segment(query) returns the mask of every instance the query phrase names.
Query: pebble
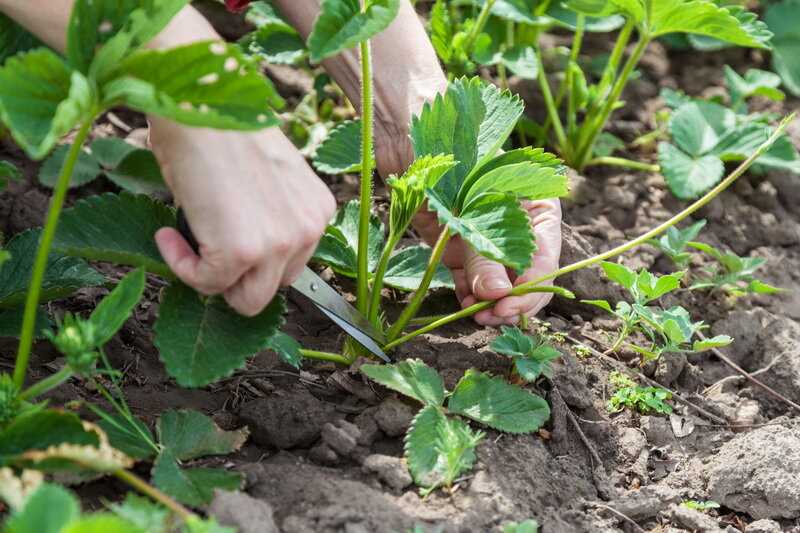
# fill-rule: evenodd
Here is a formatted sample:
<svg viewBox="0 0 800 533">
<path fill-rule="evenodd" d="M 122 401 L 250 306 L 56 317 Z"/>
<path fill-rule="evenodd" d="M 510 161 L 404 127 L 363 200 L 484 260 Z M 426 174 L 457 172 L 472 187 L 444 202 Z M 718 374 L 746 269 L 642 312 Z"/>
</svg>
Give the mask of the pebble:
<svg viewBox="0 0 800 533">
<path fill-rule="evenodd" d="M 364 471 L 375 473 L 381 481 L 391 488 L 398 491 L 410 485 L 413 480 L 404 461 L 400 458 L 377 454 L 372 454 L 365 458 L 363 465 Z"/>
<path fill-rule="evenodd" d="M 417 410 L 413 407 L 393 397 L 386 399 L 379 405 L 374 417 L 377 424 L 389 437 L 396 437 L 405 434 Z"/>
</svg>

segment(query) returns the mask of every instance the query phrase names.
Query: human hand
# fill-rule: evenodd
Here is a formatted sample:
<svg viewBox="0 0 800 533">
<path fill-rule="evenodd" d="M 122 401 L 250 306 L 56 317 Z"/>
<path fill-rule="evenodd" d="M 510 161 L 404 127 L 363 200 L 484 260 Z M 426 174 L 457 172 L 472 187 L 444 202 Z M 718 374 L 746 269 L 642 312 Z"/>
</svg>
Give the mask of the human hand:
<svg viewBox="0 0 800 533">
<path fill-rule="evenodd" d="M 222 294 L 229 305 L 242 315 L 251 316 L 258 314 L 273 298 L 279 286 L 288 285 L 298 277 L 309 259 L 335 210 L 335 200 L 326 186 L 308 166 L 303 157 L 277 127 L 254 133 L 232 132 L 183 127 L 166 120 L 153 118 L 151 122 L 150 141 L 165 178 L 178 203 L 184 210 L 199 245 L 198 256 L 175 228 L 162 228 L 156 234 L 156 242 L 163 257 L 178 278 L 201 293 L 209 295 Z"/>
</svg>

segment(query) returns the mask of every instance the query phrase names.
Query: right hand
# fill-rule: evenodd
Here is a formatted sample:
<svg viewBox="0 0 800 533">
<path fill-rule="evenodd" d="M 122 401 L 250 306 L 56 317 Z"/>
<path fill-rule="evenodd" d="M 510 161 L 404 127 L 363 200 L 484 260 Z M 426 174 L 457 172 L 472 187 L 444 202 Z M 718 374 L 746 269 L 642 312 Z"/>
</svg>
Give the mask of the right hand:
<svg viewBox="0 0 800 533">
<path fill-rule="evenodd" d="M 242 315 L 255 316 L 274 298 L 279 287 L 291 284 L 302 272 L 335 210 L 335 199 L 324 183 L 318 178 L 289 140 L 276 128 L 250 133 L 184 127 L 161 118 L 151 118 L 150 141 L 167 183 L 185 214 L 199 245 L 199 255 L 195 254 L 177 230 L 169 227 L 161 228 L 154 236 L 162 256 L 179 279 L 199 292 L 208 295 L 222 294 L 229 305 Z"/>
</svg>

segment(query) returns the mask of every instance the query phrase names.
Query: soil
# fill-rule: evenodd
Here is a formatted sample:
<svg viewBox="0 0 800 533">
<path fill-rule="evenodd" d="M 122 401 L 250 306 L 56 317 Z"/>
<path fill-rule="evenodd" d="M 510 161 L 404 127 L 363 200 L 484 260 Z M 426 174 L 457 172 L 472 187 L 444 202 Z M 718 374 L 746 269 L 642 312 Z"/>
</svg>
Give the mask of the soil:
<svg viewBox="0 0 800 533">
<path fill-rule="evenodd" d="M 615 359 L 575 350 L 578 343 L 602 352 L 610 346 L 616 324 L 589 306 L 557 299 L 540 317 L 544 326 L 565 336 L 553 377 L 531 388 L 548 399 L 554 414 L 538 434 L 517 436 L 489 431 L 478 448 L 476 468 L 449 491 L 439 491 L 422 500 L 402 463 L 402 436 L 417 406 L 363 382 L 357 372 L 307 362 L 299 372 L 281 363 L 273 353 L 261 353 L 233 377 L 201 389 L 180 389 L 166 374 L 151 341 L 161 282 L 151 277 L 146 298 L 107 350 L 115 367 L 126 369 L 124 391 L 135 413 L 152 425 L 160 411 L 181 407 L 202 410 L 227 429 L 248 425 L 252 438 L 238 454 L 208 461 L 243 472 L 247 481 L 242 493 L 221 495 L 210 508 L 225 522 L 238 525 L 242 531 L 323 532 L 405 532 L 419 525 L 422 531 L 499 531 L 509 522 L 536 518 L 545 533 L 639 531 L 800 531 L 800 429 L 794 409 L 740 376 L 712 354 L 666 361 L 640 368 L 633 354 L 623 352 Z M 773 174 L 746 177 L 697 215 L 709 221 L 701 239 L 740 254 L 767 258 L 764 281 L 789 290 L 777 296 L 741 298 L 734 303 L 717 294 L 682 291 L 672 299 L 709 324 L 713 334 L 729 334 L 737 339 L 725 354 L 790 400 L 800 403 L 800 181 L 792 174 Z M 599 169 L 571 177 L 573 194 L 565 203 L 563 264 L 616 245 L 663 221 L 683 207 L 665 188 L 661 176 Z M 769 68 L 761 53 L 731 49 L 716 53 L 676 52 L 654 43 L 641 64 L 641 75 L 626 95 L 629 105 L 615 115 L 609 130 L 629 141 L 652 128 L 660 87 L 678 87 L 695 96 L 720 93 L 723 66 Z M 450 388 L 469 367 L 507 375 L 509 362 L 485 349 L 498 332 L 464 320 L 413 341 L 394 354 L 398 359 L 418 357 L 439 370 Z M 672 417 L 606 412 L 605 403 L 610 393 L 609 371 L 623 367 L 646 374 L 704 411 L 678 401 Z M 34 184 L 38 167 L 5 141 L 1 155 L 19 164 L 28 179 L 0 194 L 0 228 L 7 236 L 42 222 L 48 192 Z M 336 351 L 342 340 L 337 329 L 305 304 L 289 297 L 288 332 L 308 348 Z M 583 298 L 620 298 L 596 270 L 577 272 L 559 281 Z M 102 479 L 77 488 L 88 508 L 123 495 L 124 486 Z M 653 248 L 643 247 L 622 258 L 628 266 L 666 272 L 671 266 Z M 97 393 L 75 379 L 50 394 L 55 405 L 79 398 L 102 403 Z M 90 289 L 53 305 L 53 310 L 89 311 L 106 289 Z M 36 378 L 57 369 L 57 352 L 40 342 L 31 369 Z M 511 80 L 534 116 L 541 107 L 537 89 L 531 83 Z M 352 178 L 329 178 L 341 203 L 355 195 Z M 443 292 L 430 300 L 424 315 L 454 308 L 453 296 Z M 716 500 L 722 507 L 705 514 L 679 505 L 687 500 Z M 0 342 L 0 366 L 10 369 L 15 345 L 11 339 Z M 99 181 L 71 194 L 71 199 L 113 189 Z M 758 106 L 784 114 L 799 104 L 791 98 L 779 105 L 759 101 Z M 109 121 L 103 121 L 95 135 L 129 135 Z M 140 116 L 120 113 L 121 120 L 133 127 L 144 126 Z M 637 160 L 653 159 L 652 149 L 629 154 Z M 102 264 L 109 277 L 119 278 L 121 270 Z M 790 136 L 800 143 L 800 124 L 794 125 Z M 596 38 L 587 46 L 608 47 L 604 39 Z M 352 285 L 337 279 L 343 292 L 352 292 Z M 147 476 L 149 464 L 136 467 Z M 304 86 L 299 81 L 279 86 Z"/>
</svg>

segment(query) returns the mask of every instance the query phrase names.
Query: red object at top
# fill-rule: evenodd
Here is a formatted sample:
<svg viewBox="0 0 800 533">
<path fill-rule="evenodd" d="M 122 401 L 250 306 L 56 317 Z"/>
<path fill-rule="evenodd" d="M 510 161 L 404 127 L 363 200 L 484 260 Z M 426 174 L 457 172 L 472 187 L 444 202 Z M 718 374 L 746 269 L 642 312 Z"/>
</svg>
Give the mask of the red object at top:
<svg viewBox="0 0 800 533">
<path fill-rule="evenodd" d="M 232 12 L 237 13 L 243 11 L 247 7 L 251 0 L 225 0 L 225 4 L 228 10 Z"/>
</svg>

